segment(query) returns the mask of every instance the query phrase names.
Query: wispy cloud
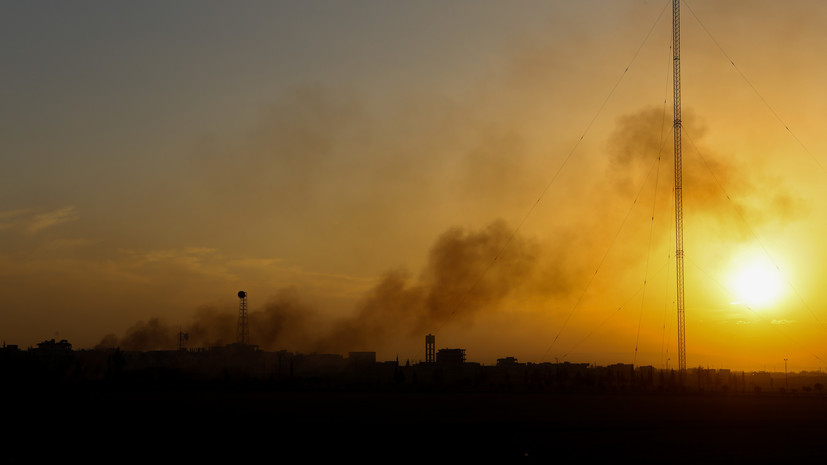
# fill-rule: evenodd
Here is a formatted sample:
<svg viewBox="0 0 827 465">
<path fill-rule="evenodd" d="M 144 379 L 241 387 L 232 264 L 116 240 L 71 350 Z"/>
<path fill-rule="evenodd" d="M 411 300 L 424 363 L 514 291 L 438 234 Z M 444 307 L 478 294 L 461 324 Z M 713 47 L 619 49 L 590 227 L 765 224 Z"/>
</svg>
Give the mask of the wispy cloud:
<svg viewBox="0 0 827 465">
<path fill-rule="evenodd" d="M 791 324 L 796 322 L 796 320 L 791 320 L 782 319 L 778 320 L 772 320 L 771 324 L 780 325 Z"/>
<path fill-rule="evenodd" d="M 75 207 L 73 206 L 68 206 L 59 209 L 47 212 L 35 214 L 29 219 L 27 227 L 28 232 L 33 233 L 64 223 L 75 221 L 79 219 L 79 216 Z"/>
<path fill-rule="evenodd" d="M 233 281 L 238 280 L 237 276 L 228 269 L 225 258 L 215 248 L 197 247 L 189 247 L 187 248 L 146 251 L 124 250 L 119 251 L 127 259 L 121 263 L 124 267 L 134 270 L 146 270 L 152 267 L 160 267 L 168 269 L 175 269 L 191 274 L 216 277 L 222 279 Z"/>
<path fill-rule="evenodd" d="M 75 206 L 68 206 L 49 211 L 39 211 L 31 209 L 21 209 L 5 211 L 0 211 L 0 231 L 10 229 L 24 231 L 28 233 L 35 233 L 48 228 L 61 224 L 78 220 L 80 218 Z"/>
</svg>

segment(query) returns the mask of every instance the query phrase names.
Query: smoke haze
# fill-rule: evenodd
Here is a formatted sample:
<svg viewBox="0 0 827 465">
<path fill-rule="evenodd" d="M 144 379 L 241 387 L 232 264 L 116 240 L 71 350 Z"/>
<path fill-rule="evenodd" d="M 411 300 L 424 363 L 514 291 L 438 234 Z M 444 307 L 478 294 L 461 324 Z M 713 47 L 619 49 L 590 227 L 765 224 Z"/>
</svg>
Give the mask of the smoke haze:
<svg viewBox="0 0 827 465">
<path fill-rule="evenodd" d="M 542 292 L 543 285 L 536 279 L 542 256 L 538 244 L 516 235 L 502 222 L 495 222 L 482 231 L 468 232 L 455 227 L 441 235 L 432 248 L 426 267 L 415 280 L 403 271 L 389 271 L 362 299 L 352 317 L 334 321 L 328 330 L 321 330 L 317 312 L 303 304 L 296 289 L 283 289 L 270 299 L 263 310 L 250 312 L 251 331 L 256 344 L 267 350 L 286 349 L 314 352 L 340 352 L 382 348 L 386 341 L 395 337 L 418 339 L 424 332 L 433 331 L 447 324 L 472 324 L 476 313 L 492 311 L 508 297 L 517 292 Z M 203 307 L 196 312 L 193 323 L 183 330 L 189 334 L 189 345 L 204 346 L 222 345 L 235 341 L 236 312 Z M 98 344 L 99 348 L 119 346 L 127 350 L 169 349 L 174 347 L 176 329 L 154 318 L 146 322 L 140 322 L 129 328 L 121 340 L 109 334 Z"/>
<path fill-rule="evenodd" d="M 537 2 L 517 8 L 500 2 L 459 0 L 439 7 L 417 3 L 278 2 L 206 8 L 184 0 L 178 17 L 151 6 L 123 3 L 106 10 L 17 4 L 1 16 L 9 84 L 1 110 L 3 167 L 0 173 L 0 326 L 9 342 L 24 345 L 60 334 L 78 347 L 174 348 L 179 330 L 189 331 L 191 347 L 233 343 L 238 309 L 232 298 L 240 288 L 250 292 L 252 337 L 262 348 L 307 351 L 378 350 L 380 357 L 415 352 L 425 332 L 437 333 L 442 343 L 469 348 L 469 358 L 491 362 L 504 354 L 542 362 L 578 346 L 613 363 L 632 353 L 638 335 L 653 364 L 663 364 L 674 330 L 669 307 L 674 290 L 670 23 L 663 3 L 588 1 Z M 785 346 L 787 340 L 804 340 L 813 351 L 824 338 L 802 323 L 783 325 L 793 337 L 779 337 L 771 321 L 812 321 L 822 295 L 825 215 L 821 132 L 826 101 L 817 57 L 826 44 L 820 20 L 827 12 L 824 2 L 698 2 L 685 19 L 683 144 L 688 317 L 698 354 L 747 354 L 756 360 L 790 351 L 803 360 L 810 352 Z M 756 315 L 732 306 L 725 284 L 734 269 L 767 251 L 798 287 L 770 313 Z"/>
</svg>

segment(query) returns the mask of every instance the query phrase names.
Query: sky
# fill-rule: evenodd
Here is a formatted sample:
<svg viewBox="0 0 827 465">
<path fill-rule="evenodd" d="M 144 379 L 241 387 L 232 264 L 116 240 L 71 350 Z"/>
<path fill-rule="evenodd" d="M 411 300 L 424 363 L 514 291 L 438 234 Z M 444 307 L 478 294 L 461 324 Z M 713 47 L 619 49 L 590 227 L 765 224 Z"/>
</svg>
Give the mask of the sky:
<svg viewBox="0 0 827 465">
<path fill-rule="evenodd" d="M 252 342 L 267 350 L 331 353 L 370 350 L 381 360 L 422 360 L 425 333 L 436 334 L 437 348 L 465 347 L 469 360 L 487 364 L 509 355 L 523 362 L 559 361 L 677 366 L 673 195 L 671 1 L 326 1 L 3 2 L 0 11 L 0 338 L 23 348 L 51 338 L 69 340 L 75 348 L 173 349 L 178 331 L 189 332 L 191 346 L 220 345 L 235 341 L 239 289 L 248 291 Z M 815 370 L 827 367 L 827 296 L 824 291 L 827 223 L 827 146 L 819 136 L 827 99 L 822 87 L 827 39 L 822 27 L 827 5 L 817 1 L 691 1 L 682 5 L 681 65 L 687 366 L 757 370 Z"/>
</svg>

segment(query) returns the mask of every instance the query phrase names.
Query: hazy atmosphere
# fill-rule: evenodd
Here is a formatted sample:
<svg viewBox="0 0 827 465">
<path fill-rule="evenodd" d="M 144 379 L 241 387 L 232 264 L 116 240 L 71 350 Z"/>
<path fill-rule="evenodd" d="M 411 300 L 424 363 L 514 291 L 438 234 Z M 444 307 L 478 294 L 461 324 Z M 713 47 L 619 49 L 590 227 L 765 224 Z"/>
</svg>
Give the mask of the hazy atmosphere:
<svg viewBox="0 0 827 465">
<path fill-rule="evenodd" d="M 466 347 L 468 360 L 489 364 L 510 355 L 524 362 L 559 361 L 677 366 L 670 1 L 500 1 L 474 0 L 398 2 L 358 1 L 5 2 L 0 7 L 0 158 L 0 339 L 26 347 L 48 338 L 68 339 L 76 348 L 173 349 L 178 331 L 188 331 L 192 348 L 234 342 L 240 289 L 249 292 L 251 342 L 265 349 L 328 353 L 376 350 L 378 359 L 423 360 L 424 334 L 435 333 L 437 347 Z M 683 167 L 687 366 L 763 370 L 812 370 L 827 367 L 827 295 L 824 291 L 827 225 L 827 145 L 821 137 L 827 106 L 823 85 L 827 4 L 817 1 L 693 1 L 684 2 L 682 29 Z"/>
</svg>

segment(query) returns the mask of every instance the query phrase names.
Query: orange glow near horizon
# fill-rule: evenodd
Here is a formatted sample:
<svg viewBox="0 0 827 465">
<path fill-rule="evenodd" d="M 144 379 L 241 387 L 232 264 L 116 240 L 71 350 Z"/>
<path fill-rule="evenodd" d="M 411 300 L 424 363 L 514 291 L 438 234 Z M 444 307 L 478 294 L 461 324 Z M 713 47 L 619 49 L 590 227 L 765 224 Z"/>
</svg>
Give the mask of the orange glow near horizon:
<svg viewBox="0 0 827 465">
<path fill-rule="evenodd" d="M 65 1 L 43 9 L 38 2 L 0 2 L 6 91 L 0 111 L 0 167 L 0 339 L 24 347 L 49 339 L 66 339 L 79 349 L 114 343 L 149 348 L 175 348 L 177 331 L 189 330 L 194 348 L 234 340 L 238 289 L 250 292 L 250 338 L 267 351 L 376 351 L 378 359 L 421 357 L 423 335 L 435 333 L 438 347 L 466 347 L 469 360 L 490 364 L 507 355 L 529 363 L 559 360 L 599 363 L 676 364 L 674 193 L 672 176 L 671 25 L 662 2 L 571 0 L 514 5 L 491 0 L 458 0 L 437 5 L 417 2 L 279 2 L 203 5 L 182 0 L 175 14 L 137 1 L 81 10 Z M 727 2 L 696 0 L 682 18 L 683 179 L 687 365 L 754 368 L 789 359 L 791 369 L 818 369 L 827 358 L 827 267 L 827 140 L 822 135 L 827 99 L 818 57 L 827 47 L 827 1 Z"/>
</svg>

